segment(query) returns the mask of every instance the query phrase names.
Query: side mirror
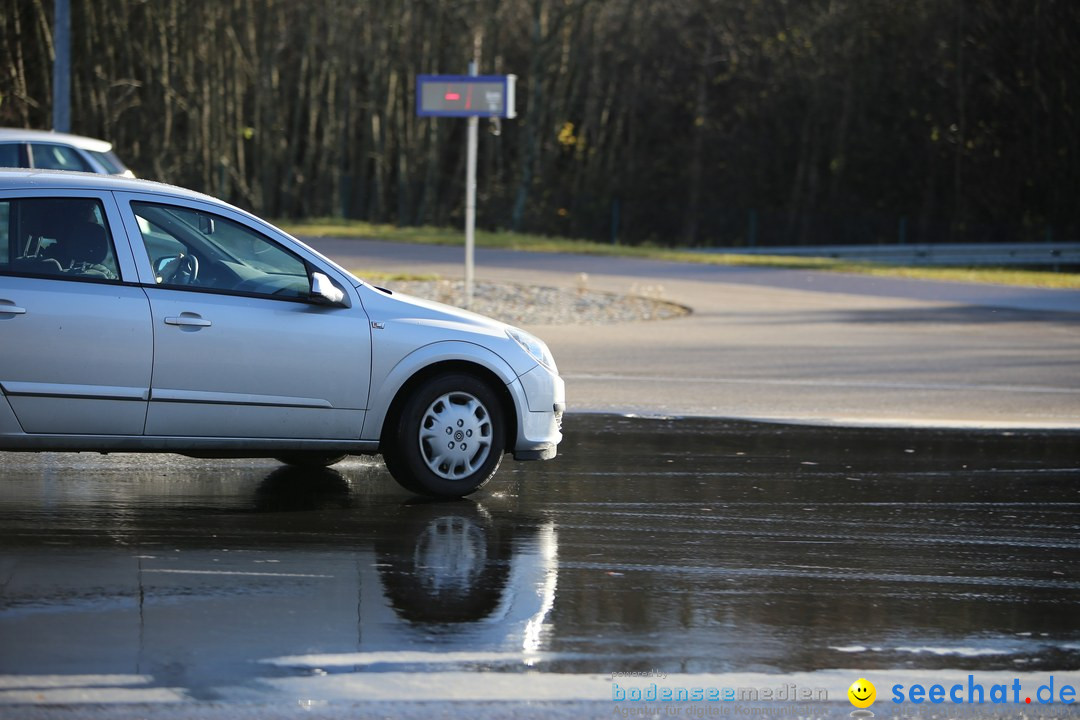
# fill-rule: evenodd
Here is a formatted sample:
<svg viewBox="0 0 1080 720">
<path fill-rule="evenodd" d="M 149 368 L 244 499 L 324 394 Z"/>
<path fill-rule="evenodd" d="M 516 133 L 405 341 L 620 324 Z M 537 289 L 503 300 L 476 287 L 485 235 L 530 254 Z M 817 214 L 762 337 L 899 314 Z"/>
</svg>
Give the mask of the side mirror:
<svg viewBox="0 0 1080 720">
<path fill-rule="evenodd" d="M 314 299 L 320 299 L 330 304 L 342 304 L 345 297 L 344 292 L 336 286 L 333 283 L 326 275 L 320 272 L 313 272 L 311 275 L 311 294 Z"/>
</svg>

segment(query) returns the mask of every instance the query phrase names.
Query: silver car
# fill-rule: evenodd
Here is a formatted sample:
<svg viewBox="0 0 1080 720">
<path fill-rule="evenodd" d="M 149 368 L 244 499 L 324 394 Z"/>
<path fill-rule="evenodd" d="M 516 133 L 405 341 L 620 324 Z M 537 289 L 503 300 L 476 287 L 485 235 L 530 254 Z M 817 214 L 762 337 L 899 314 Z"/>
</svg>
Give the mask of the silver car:
<svg viewBox="0 0 1080 720">
<path fill-rule="evenodd" d="M 14 128 L 0 128 L 0 167 L 13 167 L 78 171 L 134 177 L 132 171 L 126 167 L 113 150 L 113 146 L 107 141 L 76 135 L 38 130 Z"/>
<path fill-rule="evenodd" d="M 174 452 L 199 457 L 275 457 L 289 464 L 329 465 L 349 454 L 382 454 L 390 473 L 411 492 L 458 497 L 478 489 L 493 476 L 505 452 L 522 461 L 554 458 L 559 441 L 565 389 L 547 345 L 527 332 L 471 313 L 373 287 L 290 236 L 250 214 L 205 195 L 158 183 L 81 173 L 2 170 L 0 184 L 0 450 L 133 452 Z"/>
</svg>

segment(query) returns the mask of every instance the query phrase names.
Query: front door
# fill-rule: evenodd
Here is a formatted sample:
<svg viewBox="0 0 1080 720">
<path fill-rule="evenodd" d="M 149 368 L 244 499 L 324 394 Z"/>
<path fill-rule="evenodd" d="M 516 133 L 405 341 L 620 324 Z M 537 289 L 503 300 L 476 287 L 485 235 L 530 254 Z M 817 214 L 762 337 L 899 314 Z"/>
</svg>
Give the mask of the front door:
<svg viewBox="0 0 1080 720">
<path fill-rule="evenodd" d="M 367 317 L 358 301 L 349 306 L 322 304 L 311 300 L 311 262 L 239 220 L 199 208 L 134 200 L 130 203 L 155 281 L 148 289 L 154 328 L 154 360 L 146 435 L 241 438 L 358 439 L 364 421 L 370 370 L 370 330 Z"/>
</svg>

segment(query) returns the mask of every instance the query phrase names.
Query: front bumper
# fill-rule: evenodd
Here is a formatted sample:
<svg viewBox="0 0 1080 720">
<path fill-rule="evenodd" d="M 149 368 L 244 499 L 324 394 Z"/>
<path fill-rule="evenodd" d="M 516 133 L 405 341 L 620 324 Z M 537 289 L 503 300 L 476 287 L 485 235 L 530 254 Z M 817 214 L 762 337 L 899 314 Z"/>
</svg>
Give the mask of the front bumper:
<svg viewBox="0 0 1080 720">
<path fill-rule="evenodd" d="M 565 407 L 565 383 L 558 375 L 539 365 L 517 379 L 510 387 L 518 412 L 516 441 L 512 449 L 515 460 L 545 460 L 554 458 L 557 453 L 557 446 L 562 439 L 561 426 Z"/>
</svg>

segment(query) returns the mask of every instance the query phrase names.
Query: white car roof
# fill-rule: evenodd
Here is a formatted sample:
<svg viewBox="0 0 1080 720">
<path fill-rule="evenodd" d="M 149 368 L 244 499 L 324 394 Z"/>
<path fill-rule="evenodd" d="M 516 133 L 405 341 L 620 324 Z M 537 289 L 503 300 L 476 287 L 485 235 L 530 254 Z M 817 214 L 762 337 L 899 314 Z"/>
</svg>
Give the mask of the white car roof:
<svg viewBox="0 0 1080 720">
<path fill-rule="evenodd" d="M 65 144 L 89 151 L 105 153 L 112 149 L 112 144 L 103 140 L 70 134 L 39 130 L 14 128 L 0 128 L 0 142 L 36 142 Z"/>
</svg>

